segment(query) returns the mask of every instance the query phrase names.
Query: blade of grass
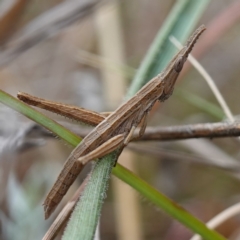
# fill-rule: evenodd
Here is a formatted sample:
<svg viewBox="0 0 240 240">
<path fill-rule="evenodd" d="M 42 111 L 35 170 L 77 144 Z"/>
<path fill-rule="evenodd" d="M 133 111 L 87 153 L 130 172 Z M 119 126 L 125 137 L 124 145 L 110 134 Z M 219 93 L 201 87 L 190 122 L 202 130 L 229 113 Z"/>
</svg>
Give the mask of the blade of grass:
<svg viewBox="0 0 240 240">
<path fill-rule="evenodd" d="M 24 115 L 29 118 L 48 129 L 49 130 L 59 137 L 67 142 L 72 145 L 75 146 L 81 141 L 81 138 L 53 120 L 49 118 L 43 114 L 37 111 L 28 105 L 24 103 L 13 97 L 7 93 L 1 90 L 0 91 L 0 102 L 1 102 L 6 105 Z"/>
<path fill-rule="evenodd" d="M 156 36 L 141 64 L 128 91 L 127 96 L 128 98 L 135 94 L 136 90 L 140 89 L 143 85 L 153 77 L 163 70 L 164 68 L 171 59 L 176 52 L 176 49 L 173 48 L 171 42 L 168 40 L 171 35 L 176 37 L 180 42 L 185 42 L 195 27 L 200 17 L 210 1 L 210 0 L 195 1 L 187 0 L 179 0 L 174 6 Z"/>
<path fill-rule="evenodd" d="M 106 197 L 106 193 L 108 185 L 103 183 L 108 182 L 114 165 L 113 158 L 116 158 L 116 153 L 114 152 L 104 157 L 101 161 L 98 161 L 95 165 L 89 180 L 80 199 L 77 204 L 71 216 L 63 236 L 62 240 L 69 239 L 93 239 L 100 215 L 101 210 L 104 198 Z M 97 200 L 93 200 L 89 201 L 94 196 Z"/>
<path fill-rule="evenodd" d="M 145 197 L 157 206 L 182 223 L 190 229 L 195 232 L 201 232 L 200 234 L 204 239 L 208 240 L 212 239 L 213 240 L 222 240 L 226 238 L 217 233 L 212 231 L 206 227 L 206 225 L 192 215 L 183 208 L 164 195 L 159 192 L 154 188 L 144 181 L 135 175 L 130 171 L 118 164 L 113 170 L 113 174 L 125 182 L 126 182 Z"/>
</svg>

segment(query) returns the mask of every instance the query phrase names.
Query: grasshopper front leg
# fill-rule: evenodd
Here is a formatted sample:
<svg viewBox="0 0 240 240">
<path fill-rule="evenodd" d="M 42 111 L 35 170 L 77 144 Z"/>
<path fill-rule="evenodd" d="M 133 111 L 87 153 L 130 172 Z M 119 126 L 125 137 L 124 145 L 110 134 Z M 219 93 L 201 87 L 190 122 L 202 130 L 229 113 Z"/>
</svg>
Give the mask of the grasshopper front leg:
<svg viewBox="0 0 240 240">
<path fill-rule="evenodd" d="M 79 158 L 78 161 L 79 161 L 84 165 L 90 161 L 104 156 L 112 152 L 121 146 L 124 141 L 125 136 L 123 135 L 125 134 L 121 134 L 117 135 L 112 138 L 111 138 L 101 145 L 89 153 Z"/>
<path fill-rule="evenodd" d="M 128 145 L 128 144 L 132 138 L 133 135 L 136 128 L 137 127 L 133 125 L 131 128 L 130 132 L 129 133 L 126 138 L 125 137 L 124 144 L 125 146 Z"/>
<path fill-rule="evenodd" d="M 137 126 L 135 125 L 133 125 L 130 130 L 130 131 L 126 137 L 125 136 L 124 134 L 120 134 L 115 136 L 111 138 L 89 153 L 79 158 L 78 161 L 79 161 L 84 165 L 90 161 L 104 156 L 112 152 L 117 149 L 117 148 L 126 146 L 131 140 L 135 130 Z M 142 117 L 142 121 L 139 133 L 139 137 L 142 137 L 145 131 L 147 124 L 147 117 L 149 112 L 148 111 L 138 118 L 141 119 Z M 133 118 L 135 116 L 134 114 Z"/>
<path fill-rule="evenodd" d="M 141 138 L 144 134 L 146 129 L 148 116 L 149 112 L 147 111 L 144 115 L 141 123 L 140 124 L 139 136 L 137 137 Z"/>
<path fill-rule="evenodd" d="M 148 112 L 143 112 L 145 113 L 141 116 L 142 120 L 140 124 L 140 127 L 139 134 L 138 138 L 141 138 L 143 135 L 146 129 L 147 123 L 147 117 L 149 112 L 147 111 Z M 133 125 L 131 128 L 131 129 L 127 137 L 125 138 L 124 143 L 125 146 L 128 145 L 128 144 L 132 139 L 134 132 L 137 126 Z"/>
</svg>

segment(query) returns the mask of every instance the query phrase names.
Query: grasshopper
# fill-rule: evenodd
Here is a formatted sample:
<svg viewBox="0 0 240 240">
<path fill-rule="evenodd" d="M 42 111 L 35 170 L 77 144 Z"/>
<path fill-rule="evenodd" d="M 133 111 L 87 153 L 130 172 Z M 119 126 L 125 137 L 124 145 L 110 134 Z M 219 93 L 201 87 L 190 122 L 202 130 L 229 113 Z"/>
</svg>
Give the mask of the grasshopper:
<svg viewBox="0 0 240 240">
<path fill-rule="evenodd" d="M 144 86 L 130 99 L 124 103 L 113 112 L 106 117 L 102 115 L 82 109 L 79 114 L 82 115 L 82 120 L 90 124 L 98 124 L 80 143 L 72 152 L 66 161 L 54 185 L 48 194 L 44 202 L 45 218 L 47 219 L 55 209 L 74 181 L 83 168 L 89 161 L 100 158 L 117 149 L 121 152 L 131 139 L 136 128 L 140 123 L 139 138 L 143 135 L 145 131 L 147 123 L 147 115 L 152 108 L 156 101 L 164 101 L 170 97 L 173 91 L 174 86 L 178 76 L 182 69 L 187 58 L 198 38 L 206 28 L 202 25 L 197 29 L 189 39 L 184 47 L 180 50 L 163 71 Z M 60 104 L 30 96 L 29 94 L 19 93 L 18 98 L 26 103 L 58 113 L 71 118 L 78 119 L 72 116 L 75 109 L 74 106 L 69 106 L 65 104 Z"/>
</svg>

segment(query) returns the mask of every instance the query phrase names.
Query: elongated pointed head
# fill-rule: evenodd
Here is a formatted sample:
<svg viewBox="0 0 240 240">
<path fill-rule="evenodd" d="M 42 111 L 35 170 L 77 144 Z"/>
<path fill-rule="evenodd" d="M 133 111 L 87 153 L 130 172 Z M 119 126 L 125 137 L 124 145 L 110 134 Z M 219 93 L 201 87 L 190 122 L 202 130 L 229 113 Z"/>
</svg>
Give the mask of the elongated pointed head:
<svg viewBox="0 0 240 240">
<path fill-rule="evenodd" d="M 164 77 L 163 75 L 164 83 L 164 88 L 163 93 L 159 99 L 160 101 L 164 101 L 165 100 L 172 94 L 174 86 L 178 76 L 182 69 L 187 59 L 189 54 L 192 50 L 194 45 L 199 37 L 205 29 L 206 29 L 204 25 L 201 25 L 193 34 L 189 39 L 187 43 L 179 52 L 173 59 L 169 64 L 164 71 Z"/>
</svg>

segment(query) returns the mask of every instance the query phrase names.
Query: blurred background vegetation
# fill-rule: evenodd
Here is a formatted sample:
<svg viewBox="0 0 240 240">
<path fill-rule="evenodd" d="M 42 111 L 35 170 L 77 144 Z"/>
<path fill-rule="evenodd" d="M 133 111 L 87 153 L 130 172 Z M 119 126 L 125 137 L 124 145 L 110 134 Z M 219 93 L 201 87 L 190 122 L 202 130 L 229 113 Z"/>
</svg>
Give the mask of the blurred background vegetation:
<svg viewBox="0 0 240 240">
<path fill-rule="evenodd" d="M 137 68 L 154 38 L 176 1 L 148 0 L 110 0 L 101 2 L 95 6 L 95 1 L 25 0 L 0 0 L 0 88 L 16 97 L 18 91 L 26 92 L 40 97 L 71 104 L 97 111 L 110 111 L 120 104 Z M 233 168 L 231 163 L 238 163 L 239 155 L 239 140 L 231 138 L 207 140 L 191 140 L 164 142 L 142 143 L 134 146 L 134 151 L 126 150 L 120 160 L 122 164 L 130 168 L 141 177 L 204 221 L 207 221 L 220 212 L 238 201 L 240 184 L 238 169 Z M 41 239 L 57 213 L 47 221 L 44 220 L 42 204 L 44 199 L 72 148 L 56 138 L 45 138 L 32 122 L 19 114 L 1 105 L 0 116 L 0 146 L 1 152 L 0 165 L 0 205 L 1 239 Z M 197 25 L 206 24 L 207 30 L 203 37 L 196 46 L 195 55 L 212 77 L 237 119 L 240 111 L 239 100 L 240 26 L 240 0 L 210 0 Z M 101 239 L 189 239 L 192 234 L 184 227 L 161 212 L 140 197 L 128 186 L 113 177 L 103 209 L 100 226 Z M 180 77 L 173 95 L 167 102 L 156 107 L 149 120 L 149 125 L 164 126 L 214 122 L 224 120 L 224 116 L 208 86 L 196 70 L 188 66 Z M 234 218 L 220 227 L 219 231 L 229 239 L 240 239 L 239 218 Z M 54 119 L 75 129 L 79 127 L 76 122 L 48 113 Z M 87 169 L 79 178 L 62 202 L 62 207 L 76 189 L 86 173 Z M 214 104 L 217 110 L 213 109 L 209 103 Z M 80 8 L 80 4 L 86 4 L 85 8 Z"/>
</svg>

